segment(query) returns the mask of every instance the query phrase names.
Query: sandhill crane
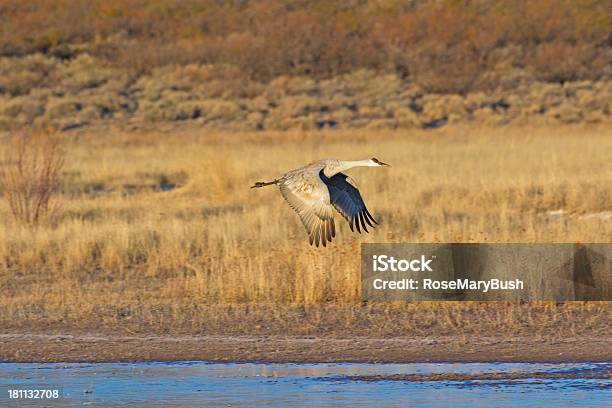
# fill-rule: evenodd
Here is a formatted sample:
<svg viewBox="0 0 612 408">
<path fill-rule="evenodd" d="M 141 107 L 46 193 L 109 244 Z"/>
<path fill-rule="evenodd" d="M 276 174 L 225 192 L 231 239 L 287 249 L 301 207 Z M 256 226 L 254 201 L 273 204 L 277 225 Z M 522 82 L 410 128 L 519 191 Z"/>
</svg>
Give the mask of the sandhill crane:
<svg viewBox="0 0 612 408">
<path fill-rule="evenodd" d="M 352 232 L 354 225 L 360 234 L 362 229 L 368 233 L 367 225 L 374 227 L 373 223 L 378 224 L 367 209 L 359 191 L 342 172 L 355 167 L 369 167 L 390 166 L 375 158 L 370 159 L 350 161 L 333 159 L 324 159 L 288 172 L 281 177 L 270 182 L 257 182 L 250 188 L 257 188 L 272 185 L 278 185 L 281 193 L 292 209 L 296 211 L 309 235 L 309 243 L 318 247 L 320 242 L 325 247 L 335 236 L 335 224 L 332 210 L 332 206 L 347 220 Z"/>
</svg>

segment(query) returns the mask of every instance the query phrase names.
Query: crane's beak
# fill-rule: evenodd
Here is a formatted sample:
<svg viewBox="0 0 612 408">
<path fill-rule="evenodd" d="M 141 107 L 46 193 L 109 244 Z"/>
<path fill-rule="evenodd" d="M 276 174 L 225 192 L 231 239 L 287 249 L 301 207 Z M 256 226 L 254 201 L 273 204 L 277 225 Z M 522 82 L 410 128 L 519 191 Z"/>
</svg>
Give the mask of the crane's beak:
<svg viewBox="0 0 612 408">
<path fill-rule="evenodd" d="M 381 161 L 376 158 L 372 158 L 371 161 L 381 166 L 390 166 L 389 164 L 381 162 Z"/>
</svg>

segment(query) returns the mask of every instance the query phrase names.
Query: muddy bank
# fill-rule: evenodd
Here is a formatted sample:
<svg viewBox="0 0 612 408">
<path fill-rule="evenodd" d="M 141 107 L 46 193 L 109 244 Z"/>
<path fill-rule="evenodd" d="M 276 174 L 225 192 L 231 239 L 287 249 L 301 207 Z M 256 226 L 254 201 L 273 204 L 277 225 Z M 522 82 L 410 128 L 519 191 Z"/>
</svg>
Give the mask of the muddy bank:
<svg viewBox="0 0 612 408">
<path fill-rule="evenodd" d="M 256 336 L 132 336 L 95 333 L 48 334 L 5 333 L 0 336 L 0 362 L 72 362 L 201 360 L 220 361 L 314 362 L 533 362 L 561 362 L 565 361 L 584 362 L 603 362 L 612 361 L 612 339 L 608 337 L 537 338 L 533 337 L 485 337 L 473 338 L 446 336 L 440 337 L 392 338 L 366 338 Z"/>
</svg>

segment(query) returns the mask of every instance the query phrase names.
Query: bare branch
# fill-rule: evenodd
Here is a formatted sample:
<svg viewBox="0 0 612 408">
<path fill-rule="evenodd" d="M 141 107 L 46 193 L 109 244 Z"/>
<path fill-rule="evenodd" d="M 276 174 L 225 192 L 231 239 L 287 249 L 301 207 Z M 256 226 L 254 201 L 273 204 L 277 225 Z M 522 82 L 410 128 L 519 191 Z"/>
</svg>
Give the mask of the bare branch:
<svg viewBox="0 0 612 408">
<path fill-rule="evenodd" d="M 4 160 L 5 168 L 0 175 L 0 184 L 3 188 L 4 196 L 8 203 L 14 218 L 19 222 L 32 225 L 38 224 L 42 218 L 50 212 L 53 194 L 57 191 L 66 154 L 60 134 L 53 130 L 44 130 L 28 134 L 22 133 L 9 136 Z"/>
</svg>

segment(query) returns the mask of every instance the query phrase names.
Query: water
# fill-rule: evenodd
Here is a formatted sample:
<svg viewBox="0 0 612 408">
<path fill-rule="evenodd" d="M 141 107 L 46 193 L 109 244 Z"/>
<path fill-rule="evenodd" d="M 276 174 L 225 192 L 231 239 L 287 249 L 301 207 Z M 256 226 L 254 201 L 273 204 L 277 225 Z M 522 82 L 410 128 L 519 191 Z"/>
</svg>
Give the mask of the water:
<svg viewBox="0 0 612 408">
<path fill-rule="evenodd" d="M 387 364 L 333 363 L 299 364 L 272 363 L 141 362 L 137 363 L 0 363 L 0 406 L 167 406 L 171 407 L 214 406 L 252 407 L 259 406 L 314 406 L 321 407 L 342 406 L 437 407 L 442 406 L 465 407 L 540 407 L 545 406 L 612 407 L 612 363 L 437 363 Z M 17 401 L 8 399 L 8 389 L 33 387 L 58 388 L 62 394 L 58 400 Z M 442 373 L 452 378 L 435 376 Z"/>
</svg>

